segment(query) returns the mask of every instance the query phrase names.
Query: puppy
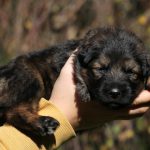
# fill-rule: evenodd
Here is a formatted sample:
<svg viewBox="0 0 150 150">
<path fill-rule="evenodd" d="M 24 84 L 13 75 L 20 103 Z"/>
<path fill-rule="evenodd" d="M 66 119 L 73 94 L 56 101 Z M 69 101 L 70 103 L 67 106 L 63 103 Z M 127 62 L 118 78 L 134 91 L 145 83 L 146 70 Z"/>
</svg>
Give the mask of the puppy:
<svg viewBox="0 0 150 150">
<path fill-rule="evenodd" d="M 37 114 L 38 108 L 38 103 L 41 97 L 48 99 L 50 98 L 52 88 L 59 74 L 62 67 L 74 49 L 78 48 L 78 50 L 75 54 L 73 65 L 74 69 L 74 78 L 76 85 L 76 92 L 78 97 L 83 101 L 88 101 L 93 100 L 98 101 L 111 108 L 118 109 L 130 105 L 134 99 L 145 86 L 145 82 L 149 76 L 149 66 L 147 58 L 147 53 L 141 40 L 134 34 L 121 29 L 107 28 L 98 28 L 88 32 L 84 38 L 80 40 L 76 40 L 68 41 L 58 45 L 53 46 L 48 49 L 20 56 L 0 68 L 0 120 L 8 123 L 22 130 L 33 132 L 35 134 L 44 136 L 45 135 L 49 135 L 53 133 L 59 125 L 59 122 L 53 118 L 45 116 L 41 116 Z"/>
<path fill-rule="evenodd" d="M 146 52 L 143 42 L 134 34 L 126 31 L 122 29 L 104 28 L 101 28 L 89 31 L 85 37 L 81 42 L 78 48 L 79 50 L 75 59 L 74 65 L 76 70 L 75 73 L 77 80 L 77 90 L 79 94 L 82 98 L 80 99 L 90 100 L 94 100 L 99 101 L 108 106 L 115 109 L 124 107 L 128 106 L 132 103 L 134 99 L 145 87 L 148 89 L 147 82 L 149 75 L 149 67 L 148 52 Z"/>
</svg>

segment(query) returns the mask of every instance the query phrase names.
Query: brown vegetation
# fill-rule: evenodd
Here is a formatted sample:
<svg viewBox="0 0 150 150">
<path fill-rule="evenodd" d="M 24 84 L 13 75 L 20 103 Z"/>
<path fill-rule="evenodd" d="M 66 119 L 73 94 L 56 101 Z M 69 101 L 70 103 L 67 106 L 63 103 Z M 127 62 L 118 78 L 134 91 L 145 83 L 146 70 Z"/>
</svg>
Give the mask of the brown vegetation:
<svg viewBox="0 0 150 150">
<path fill-rule="evenodd" d="M 142 38 L 148 49 L 150 48 L 150 0 L 43 0 L 39 1 L 31 0 L 0 0 L 0 63 L 5 63 L 10 58 L 22 53 L 47 47 L 52 44 L 60 42 L 68 39 L 72 39 L 82 37 L 88 29 L 95 27 L 113 25 L 127 28 L 133 31 Z M 131 121 L 116 121 L 110 125 L 110 124 L 100 130 L 92 131 L 88 133 L 82 134 L 60 148 L 60 150 L 70 150 L 68 149 L 77 150 L 131 150 L 135 149 L 140 150 L 150 150 L 150 116 L 148 113 L 144 117 Z"/>
</svg>

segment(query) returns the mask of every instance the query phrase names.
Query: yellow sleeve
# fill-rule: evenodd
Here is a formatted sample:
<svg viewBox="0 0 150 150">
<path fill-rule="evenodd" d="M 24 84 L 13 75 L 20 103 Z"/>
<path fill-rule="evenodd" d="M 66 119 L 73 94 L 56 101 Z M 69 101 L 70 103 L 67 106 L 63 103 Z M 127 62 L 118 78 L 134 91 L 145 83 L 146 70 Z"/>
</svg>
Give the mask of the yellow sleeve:
<svg viewBox="0 0 150 150">
<path fill-rule="evenodd" d="M 43 138 L 38 139 L 36 142 L 36 140 L 32 140 L 29 136 L 27 136 L 12 126 L 5 124 L 4 126 L 0 127 L 0 150 L 47 150 L 53 148 L 51 147 L 56 148 L 59 146 L 64 142 L 75 136 L 75 133 L 72 127 L 68 121 L 62 113 L 50 102 L 42 98 L 40 101 L 40 107 L 39 114 L 42 115 L 46 116 L 50 116 L 56 119 L 60 122 L 60 126 L 59 127 L 54 134 L 54 136 Z M 37 141 L 39 140 L 40 142 L 40 146 L 38 142 Z"/>
</svg>

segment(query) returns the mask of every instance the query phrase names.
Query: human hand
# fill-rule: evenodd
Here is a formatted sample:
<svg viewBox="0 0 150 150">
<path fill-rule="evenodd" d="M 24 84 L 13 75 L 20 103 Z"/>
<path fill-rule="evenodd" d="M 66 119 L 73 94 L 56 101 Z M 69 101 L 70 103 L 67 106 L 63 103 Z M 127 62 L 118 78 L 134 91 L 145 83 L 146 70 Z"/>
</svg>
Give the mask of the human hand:
<svg viewBox="0 0 150 150">
<path fill-rule="evenodd" d="M 60 74 L 54 86 L 50 100 L 60 111 L 62 111 L 75 130 L 75 131 L 84 130 L 100 126 L 107 122 L 109 122 L 113 120 L 118 120 L 131 119 L 136 117 L 141 116 L 150 108 L 150 92 L 145 90 L 143 90 L 140 94 L 134 101 L 131 107 L 129 108 L 124 108 L 120 110 L 112 110 L 102 105 L 98 102 L 94 101 L 86 102 L 81 101 L 83 100 L 76 99 L 75 93 L 76 89 L 75 82 L 74 84 L 73 77 L 73 69 L 72 65 L 74 56 L 72 55 L 68 60 L 62 69 Z"/>
</svg>

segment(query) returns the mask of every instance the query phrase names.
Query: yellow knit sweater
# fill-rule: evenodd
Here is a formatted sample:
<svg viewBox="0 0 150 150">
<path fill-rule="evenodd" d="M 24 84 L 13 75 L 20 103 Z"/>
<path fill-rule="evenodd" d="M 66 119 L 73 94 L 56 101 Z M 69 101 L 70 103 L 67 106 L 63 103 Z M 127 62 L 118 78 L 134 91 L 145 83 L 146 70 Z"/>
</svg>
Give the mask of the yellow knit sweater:
<svg viewBox="0 0 150 150">
<path fill-rule="evenodd" d="M 37 141 L 33 140 L 28 136 L 24 134 L 15 128 L 7 124 L 3 125 L 5 126 L 0 127 L 0 150 L 47 150 L 54 149 L 61 145 L 61 144 L 69 139 L 74 136 L 75 136 L 75 133 L 72 127 L 68 121 L 62 113 L 50 102 L 42 98 L 40 101 L 40 105 L 39 114 L 42 115 L 46 116 L 50 116 L 56 119 L 60 122 L 60 126 L 56 131 L 54 134 L 54 136 L 43 138 L 37 139 Z"/>
</svg>

